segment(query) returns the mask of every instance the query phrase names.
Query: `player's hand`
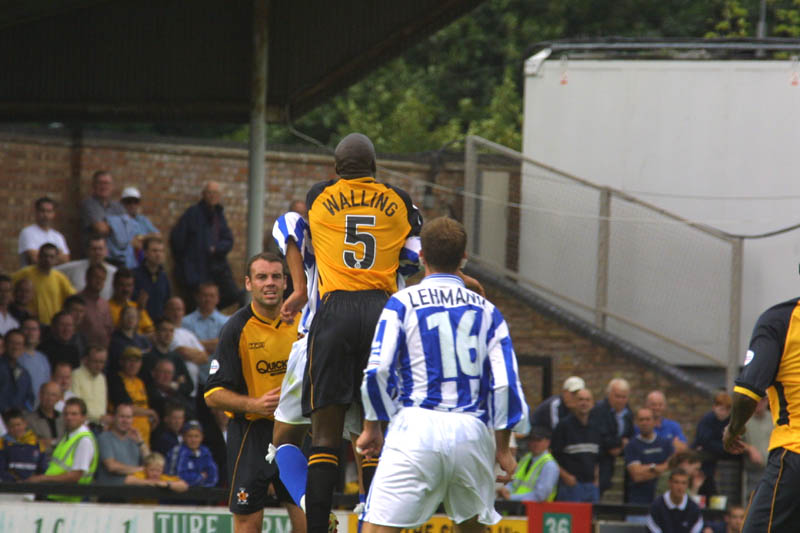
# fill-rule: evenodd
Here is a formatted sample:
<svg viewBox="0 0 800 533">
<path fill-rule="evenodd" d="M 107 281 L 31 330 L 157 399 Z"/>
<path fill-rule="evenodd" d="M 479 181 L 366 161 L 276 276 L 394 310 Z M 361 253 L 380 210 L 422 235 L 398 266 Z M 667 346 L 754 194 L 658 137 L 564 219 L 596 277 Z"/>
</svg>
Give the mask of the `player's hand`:
<svg viewBox="0 0 800 533">
<path fill-rule="evenodd" d="M 740 454 L 744 452 L 746 446 L 742 439 L 741 435 L 733 435 L 730 430 L 730 426 L 729 425 L 725 427 L 723 435 L 723 446 L 726 451 L 732 454 Z"/>
<path fill-rule="evenodd" d="M 505 474 L 497 476 L 497 481 L 504 483 L 510 482 L 517 466 L 517 463 L 509 448 L 504 449 L 506 450 L 498 450 L 496 454 L 496 459 Z"/>
<path fill-rule="evenodd" d="M 383 444 L 383 434 L 379 421 L 369 421 L 365 420 L 363 429 L 361 434 L 356 441 L 356 448 L 359 453 L 367 457 L 371 457 L 375 458 L 379 457 Z"/>
<path fill-rule="evenodd" d="M 307 292 L 304 287 L 303 290 L 294 290 L 290 296 L 285 301 L 281 307 L 280 313 L 282 322 L 283 321 L 290 324 L 294 322 L 294 317 L 300 312 L 308 299 Z"/>
<path fill-rule="evenodd" d="M 277 387 L 256 398 L 251 398 L 247 412 L 264 416 L 272 416 L 277 408 L 279 402 L 281 387 Z"/>
</svg>

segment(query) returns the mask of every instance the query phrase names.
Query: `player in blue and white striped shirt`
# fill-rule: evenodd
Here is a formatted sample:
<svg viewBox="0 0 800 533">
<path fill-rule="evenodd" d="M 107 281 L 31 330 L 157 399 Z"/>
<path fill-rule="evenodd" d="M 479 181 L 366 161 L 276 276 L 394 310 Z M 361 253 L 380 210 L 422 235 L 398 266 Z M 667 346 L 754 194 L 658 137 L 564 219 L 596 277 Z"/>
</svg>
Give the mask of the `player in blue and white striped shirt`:
<svg viewBox="0 0 800 533">
<path fill-rule="evenodd" d="M 378 322 L 362 386 L 365 426 L 357 444 L 366 455 L 377 456 L 383 450 L 364 513 L 365 533 L 388 529 L 415 528 L 428 520 L 441 502 L 460 531 L 473 531 L 501 520 L 494 508 L 494 458 L 510 476 L 517 465 L 507 446 L 511 431 L 528 432 L 528 410 L 519 380 L 517 364 L 506 322 L 492 303 L 466 288 L 456 273 L 465 254 L 466 234 L 461 223 L 443 217 L 423 225 L 421 258 L 426 268 L 426 278 L 418 285 L 397 292 L 387 303 Z M 381 421 L 391 421 L 384 446 Z"/>
</svg>

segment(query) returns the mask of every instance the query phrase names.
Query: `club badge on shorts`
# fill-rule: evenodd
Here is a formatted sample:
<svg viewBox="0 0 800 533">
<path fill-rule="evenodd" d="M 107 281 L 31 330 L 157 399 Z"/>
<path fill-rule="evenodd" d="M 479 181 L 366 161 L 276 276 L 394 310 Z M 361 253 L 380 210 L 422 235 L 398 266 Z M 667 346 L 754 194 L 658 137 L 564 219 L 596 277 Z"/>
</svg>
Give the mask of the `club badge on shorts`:
<svg viewBox="0 0 800 533">
<path fill-rule="evenodd" d="M 247 505 L 249 500 L 249 494 L 244 488 L 240 487 L 237 493 L 237 503 L 240 505 Z"/>
</svg>

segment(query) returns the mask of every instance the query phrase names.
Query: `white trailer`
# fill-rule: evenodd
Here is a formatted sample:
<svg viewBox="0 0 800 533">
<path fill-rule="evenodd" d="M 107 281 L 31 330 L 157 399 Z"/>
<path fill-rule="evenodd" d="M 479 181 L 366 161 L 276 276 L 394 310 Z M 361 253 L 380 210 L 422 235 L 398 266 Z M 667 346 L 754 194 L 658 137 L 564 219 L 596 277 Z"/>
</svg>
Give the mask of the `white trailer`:
<svg viewBox="0 0 800 533">
<path fill-rule="evenodd" d="M 800 223 L 800 76 L 797 60 L 707 59 L 707 50 L 689 59 L 631 59 L 593 49 L 589 57 L 584 46 L 582 51 L 560 52 L 554 47 L 536 54 L 525 64 L 523 152 L 526 157 L 593 183 L 634 197 L 711 231 L 705 232 L 621 199 L 603 217 L 602 197 L 539 165 L 526 164 L 521 185 L 521 224 L 527 238 L 520 239 L 519 270 L 573 300 L 606 306 L 609 329 L 676 364 L 726 366 L 730 357 L 742 359 L 756 318 L 767 307 L 800 294 L 800 235 L 796 231 L 764 239 L 743 239 L 743 253 L 737 260 L 735 238 L 726 245 L 726 235 L 749 237 Z M 607 269 L 605 302 L 597 297 L 598 274 Z M 599 239 L 611 241 L 608 262 L 597 270 L 603 259 Z M 589 318 L 595 314 L 574 304 L 571 308 Z M 739 316 L 728 316 L 732 305 L 740 307 Z M 610 220 L 610 235 L 603 233 L 603 221 Z M 704 357 L 685 348 L 695 348 L 711 357 Z M 740 271 L 740 288 L 736 288 L 737 267 Z M 684 272 L 672 268 L 684 264 Z"/>
</svg>

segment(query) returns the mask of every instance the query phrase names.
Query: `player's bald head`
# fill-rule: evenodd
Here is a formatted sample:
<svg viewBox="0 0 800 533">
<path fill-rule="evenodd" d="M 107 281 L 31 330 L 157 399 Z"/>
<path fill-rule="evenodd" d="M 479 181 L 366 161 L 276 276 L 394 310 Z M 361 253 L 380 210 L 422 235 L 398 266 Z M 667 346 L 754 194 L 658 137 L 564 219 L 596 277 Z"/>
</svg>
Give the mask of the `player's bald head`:
<svg viewBox="0 0 800 533">
<path fill-rule="evenodd" d="M 376 169 L 376 158 L 374 146 L 370 139 L 366 136 L 360 133 L 351 133 L 342 139 L 334 150 L 336 171 L 338 175 L 344 178 L 351 178 L 367 176 L 374 176 Z"/>
</svg>

